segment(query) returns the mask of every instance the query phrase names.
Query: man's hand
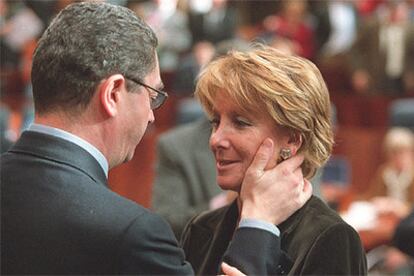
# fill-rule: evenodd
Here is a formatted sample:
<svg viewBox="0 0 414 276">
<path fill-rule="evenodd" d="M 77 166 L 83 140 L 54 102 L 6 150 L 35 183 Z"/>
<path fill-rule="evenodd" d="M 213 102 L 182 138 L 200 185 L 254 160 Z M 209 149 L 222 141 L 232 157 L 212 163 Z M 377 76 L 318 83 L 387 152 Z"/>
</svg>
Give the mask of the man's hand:
<svg viewBox="0 0 414 276">
<path fill-rule="evenodd" d="M 236 268 L 229 265 L 223 262 L 221 266 L 221 268 L 224 274 L 222 275 L 233 276 L 242 276 L 246 275 L 244 274 Z"/>
<path fill-rule="evenodd" d="M 241 218 L 252 218 L 266 221 L 277 225 L 284 221 L 307 202 L 312 194 L 312 187 L 309 181 L 303 178 L 302 170 L 300 166 L 305 158 L 301 154 L 284 161 L 273 168 L 269 169 L 265 169 L 267 165 L 271 160 L 274 145 L 272 140 L 267 138 L 259 148 L 253 161 L 247 171 L 241 187 L 240 197 L 242 204 Z"/>
</svg>

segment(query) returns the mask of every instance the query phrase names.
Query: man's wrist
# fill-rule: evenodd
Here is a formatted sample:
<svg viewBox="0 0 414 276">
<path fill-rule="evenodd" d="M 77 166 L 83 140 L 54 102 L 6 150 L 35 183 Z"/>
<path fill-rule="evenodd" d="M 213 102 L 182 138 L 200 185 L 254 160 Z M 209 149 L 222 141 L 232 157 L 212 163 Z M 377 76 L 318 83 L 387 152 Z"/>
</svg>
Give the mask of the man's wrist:
<svg viewBox="0 0 414 276">
<path fill-rule="evenodd" d="M 241 209 L 240 219 L 254 219 L 264 221 L 271 224 L 276 225 L 277 225 L 283 221 L 281 217 L 282 216 L 277 217 L 275 212 L 269 214 L 269 212 L 263 211 L 258 210 L 258 209 L 254 204 L 249 201 L 244 201 L 242 205 L 242 211 Z"/>
<path fill-rule="evenodd" d="M 273 224 L 269 222 L 263 220 L 251 218 L 242 218 L 239 223 L 239 228 L 247 227 L 261 229 L 270 232 L 275 235 L 278 236 L 280 236 L 280 230 Z"/>
</svg>

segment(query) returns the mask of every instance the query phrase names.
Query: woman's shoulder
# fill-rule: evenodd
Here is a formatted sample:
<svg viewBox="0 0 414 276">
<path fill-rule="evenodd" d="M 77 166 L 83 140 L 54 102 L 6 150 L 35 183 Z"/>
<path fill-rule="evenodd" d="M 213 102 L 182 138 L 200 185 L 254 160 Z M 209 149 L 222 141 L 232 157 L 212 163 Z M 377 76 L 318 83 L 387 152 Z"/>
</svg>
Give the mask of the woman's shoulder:
<svg viewBox="0 0 414 276">
<path fill-rule="evenodd" d="M 312 242 L 328 233 L 336 232 L 340 232 L 344 234 L 347 234 L 352 237 L 357 237 L 358 235 L 354 229 L 341 218 L 339 214 L 320 199 L 314 196 L 312 196 L 310 200 L 298 211 L 294 220 L 291 220 L 285 228 L 285 235 L 295 237 L 291 240 Z"/>
<path fill-rule="evenodd" d="M 308 203 L 302 208 L 302 216 L 300 224 L 310 224 L 322 229 L 332 226 L 337 225 L 349 226 L 340 216 L 337 211 L 334 210 L 330 207 L 324 202 L 316 196 L 312 196 Z"/>
<path fill-rule="evenodd" d="M 282 247 L 292 259 L 304 258 L 309 250 L 319 244 L 335 244 L 339 238 L 351 242 L 353 246 L 360 246 L 360 241 L 357 232 L 340 217 L 337 212 L 330 208 L 321 200 L 314 195 L 303 207 L 283 224 L 282 233 Z"/>
</svg>

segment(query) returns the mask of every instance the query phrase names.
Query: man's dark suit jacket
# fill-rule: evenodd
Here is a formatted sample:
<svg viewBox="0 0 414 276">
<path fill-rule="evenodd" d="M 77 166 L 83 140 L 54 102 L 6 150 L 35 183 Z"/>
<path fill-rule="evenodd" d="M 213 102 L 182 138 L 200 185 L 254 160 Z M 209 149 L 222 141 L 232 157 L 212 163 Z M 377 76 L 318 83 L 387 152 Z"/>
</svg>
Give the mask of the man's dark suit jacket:
<svg viewBox="0 0 414 276">
<path fill-rule="evenodd" d="M 413 257 L 414 257 L 414 208 L 409 215 L 404 219 L 400 222 L 396 229 L 393 240 L 395 246 L 405 253 Z"/>
<path fill-rule="evenodd" d="M 52 136 L 34 132 L 26 131 L 15 145 L 1 157 L 1 274 L 173 274 L 184 275 L 193 273 L 191 266 L 186 262 L 183 252 L 177 245 L 176 239 L 167 223 L 161 218 L 139 205 L 116 194 L 108 189 L 106 176 L 97 161 L 84 149 L 68 141 Z M 277 253 L 280 245 L 278 239 L 264 231 L 255 229 L 253 235 L 250 228 L 238 230 L 233 240 L 235 245 L 228 248 L 227 254 L 237 259 L 243 259 L 246 253 L 256 249 L 245 246 L 243 240 L 248 239 L 255 240 L 259 247 L 262 243 Z M 257 274 L 268 273 L 267 267 L 260 266 L 261 261 L 258 257 L 249 259 L 256 269 L 251 272 Z M 275 258 L 270 253 L 265 259 Z"/>
<path fill-rule="evenodd" d="M 276 270 L 276 274 L 303 275 L 365 275 L 367 271 L 365 254 L 358 235 L 353 228 L 344 222 L 339 216 L 314 195 L 304 206 L 279 226 L 281 233 L 281 243 L 280 262 Z M 237 223 L 238 211 L 236 201 L 232 205 L 202 214 L 191 221 L 184 231 L 183 235 L 182 244 L 185 252 L 196 273 L 201 275 L 212 274 L 217 274 L 219 262 L 232 236 Z M 255 254 L 259 255 L 263 252 L 259 250 Z M 252 247 L 255 243 L 250 243 Z"/>
</svg>

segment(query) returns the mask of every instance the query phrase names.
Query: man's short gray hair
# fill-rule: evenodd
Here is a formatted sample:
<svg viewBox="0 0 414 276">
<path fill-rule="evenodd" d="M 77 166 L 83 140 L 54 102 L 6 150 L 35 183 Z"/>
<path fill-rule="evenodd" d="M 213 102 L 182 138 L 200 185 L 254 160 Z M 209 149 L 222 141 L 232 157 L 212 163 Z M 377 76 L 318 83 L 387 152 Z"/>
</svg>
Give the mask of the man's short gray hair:
<svg viewBox="0 0 414 276">
<path fill-rule="evenodd" d="M 60 12 L 55 18 L 40 39 L 33 58 L 32 77 L 34 99 L 36 111 L 40 114 L 58 109 L 81 111 L 88 105 L 100 81 L 114 74 L 120 74 L 132 76 L 137 79 L 142 79 L 155 68 L 155 50 L 158 42 L 154 32 L 143 20 L 138 17 L 129 9 L 119 6 L 103 3 L 84 2 L 70 5 Z"/>
</svg>

